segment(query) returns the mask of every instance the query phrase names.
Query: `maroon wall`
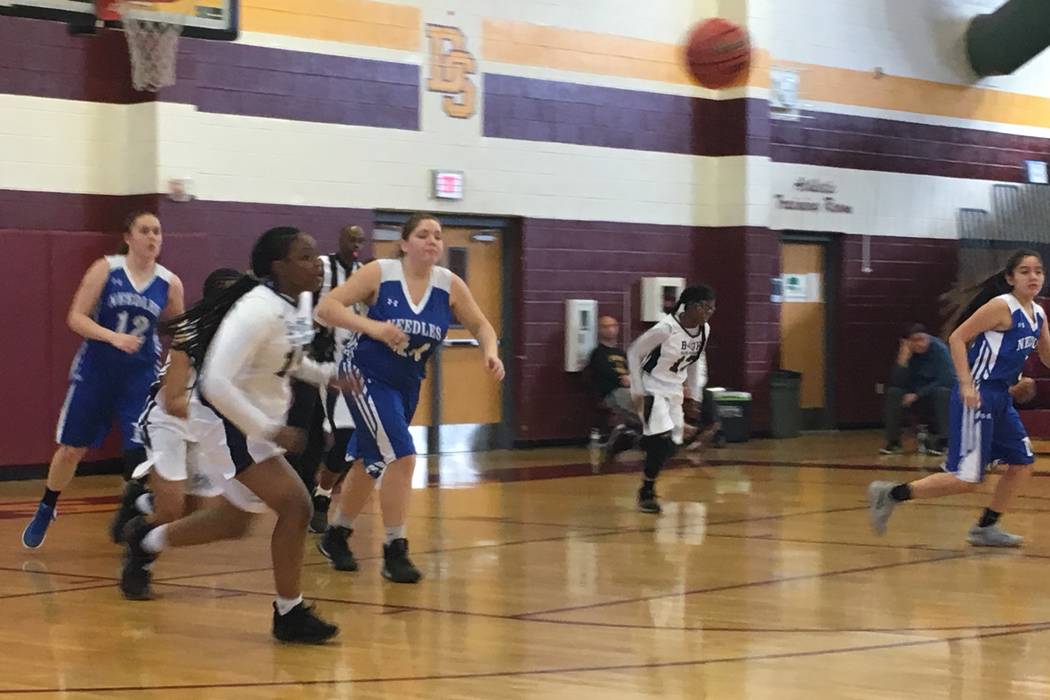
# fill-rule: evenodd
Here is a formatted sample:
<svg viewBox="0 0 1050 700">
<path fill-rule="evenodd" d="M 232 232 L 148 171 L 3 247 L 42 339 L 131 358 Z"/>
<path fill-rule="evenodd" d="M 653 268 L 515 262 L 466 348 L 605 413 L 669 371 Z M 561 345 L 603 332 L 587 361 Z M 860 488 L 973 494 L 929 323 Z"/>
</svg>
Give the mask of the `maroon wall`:
<svg viewBox="0 0 1050 700">
<path fill-rule="evenodd" d="M 648 327 L 639 320 L 639 278 L 646 276 L 682 276 L 688 281 L 712 284 L 718 296 L 718 310 L 712 321 L 712 341 L 708 355 L 711 383 L 755 391 L 755 421 L 760 430 L 768 424 L 766 379 L 776 360 L 779 311 L 769 300 L 770 278 L 779 273 L 779 235 L 762 229 L 684 227 L 577 221 L 528 219 L 524 222 L 520 315 L 518 349 L 519 371 L 517 428 L 519 440 L 571 439 L 585 435 L 596 416 L 586 409 L 592 402 L 579 375 L 563 371 L 564 301 L 570 298 L 598 299 L 601 313 L 631 320 L 623 325 L 624 345 Z"/>
<path fill-rule="evenodd" d="M 840 263 L 841 275 L 835 325 L 838 345 L 838 359 L 835 379 L 837 390 L 837 411 L 839 424 L 868 424 L 880 421 L 881 397 L 875 391 L 875 383 L 885 383 L 897 349 L 899 334 L 905 325 L 914 322 L 925 323 L 934 334 L 939 333 L 939 296 L 951 287 L 956 276 L 958 240 L 947 240 L 876 237 L 870 239 L 870 274 L 862 270 L 862 236 L 845 236 L 842 241 Z"/>
<path fill-rule="evenodd" d="M 158 212 L 166 232 L 161 262 L 177 273 L 185 284 L 187 301 L 197 300 L 204 277 L 213 269 L 224 265 L 246 270 L 251 246 L 261 232 L 272 226 L 295 225 L 316 235 L 322 250 L 334 251 L 340 228 L 355 222 L 370 231 L 373 214 L 370 210 L 206 202 L 176 204 L 157 196 L 120 197 L 47 193 L 17 193 L 0 191 L 0 202 L 9 202 L 4 219 L 16 227 L 0 230 L 0 278 L 17 281 L 11 285 L 13 299 L 0 308 L 0 327 L 10 330 L 0 336 L 0 366 L 15 369 L 5 376 L 5 399 L 0 405 L 0 465 L 46 464 L 53 450 L 55 424 L 66 390 L 69 365 L 81 339 L 67 328 L 65 318 L 70 300 L 86 268 L 99 256 L 115 252 L 123 219 L 129 211 L 143 207 Z M 116 456 L 120 447 L 112 437 L 101 450 L 90 453 L 87 460 Z"/>
</svg>

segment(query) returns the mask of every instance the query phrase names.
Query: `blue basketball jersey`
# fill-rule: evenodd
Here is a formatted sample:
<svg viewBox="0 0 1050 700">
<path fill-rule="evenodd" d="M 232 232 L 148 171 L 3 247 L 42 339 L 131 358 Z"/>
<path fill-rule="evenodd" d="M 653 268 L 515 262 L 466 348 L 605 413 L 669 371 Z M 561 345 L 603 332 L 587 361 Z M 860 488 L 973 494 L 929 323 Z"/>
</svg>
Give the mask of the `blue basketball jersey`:
<svg viewBox="0 0 1050 700">
<path fill-rule="evenodd" d="M 356 367 L 365 377 L 406 389 L 416 387 L 425 375 L 425 362 L 444 339 L 451 319 L 450 292 L 452 273 L 444 267 L 434 267 L 428 289 L 418 305 L 412 305 L 400 260 L 380 260 L 381 280 L 376 301 L 369 309 L 368 318 L 381 322 L 391 322 L 409 336 L 409 343 L 404 351 L 396 353 L 383 343 L 363 334 L 351 339 L 345 349 L 343 361 Z"/>
<path fill-rule="evenodd" d="M 985 331 L 976 338 L 968 350 L 968 357 L 974 382 L 979 388 L 982 384 L 1001 385 L 1004 389 L 1017 380 L 1028 356 L 1036 347 L 1042 328 L 1046 321 L 1045 312 L 1039 304 L 1033 303 L 1034 317 L 1029 317 L 1014 294 L 1005 294 L 997 297 L 1007 302 L 1011 311 L 1012 327 L 1005 331 Z"/>
<path fill-rule="evenodd" d="M 106 256 L 110 270 L 92 317 L 100 325 L 110 330 L 143 338 L 143 344 L 137 353 L 130 355 L 104 342 L 93 340 L 85 340 L 74 363 L 73 374 L 77 374 L 77 369 L 81 362 L 156 364 L 159 358 L 161 349 L 157 332 L 158 317 L 168 301 L 170 282 L 173 274 L 161 265 L 156 264 L 154 276 L 140 288 L 136 286 L 127 270 L 125 256 Z"/>
</svg>

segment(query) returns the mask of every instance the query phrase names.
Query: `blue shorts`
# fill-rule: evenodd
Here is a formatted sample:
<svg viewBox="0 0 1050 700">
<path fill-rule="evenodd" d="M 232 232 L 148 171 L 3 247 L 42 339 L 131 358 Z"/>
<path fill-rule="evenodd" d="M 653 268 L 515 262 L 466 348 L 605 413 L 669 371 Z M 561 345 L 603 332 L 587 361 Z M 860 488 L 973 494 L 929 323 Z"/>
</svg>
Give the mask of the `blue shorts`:
<svg viewBox="0 0 1050 700">
<path fill-rule="evenodd" d="M 55 440 L 61 445 L 96 448 L 101 445 L 115 420 L 121 433 L 124 451 L 142 447 L 138 431 L 138 420 L 145 407 L 151 386 L 158 375 L 154 364 L 129 362 L 113 366 L 102 366 L 97 362 L 85 361 L 76 365 L 58 420 Z"/>
<path fill-rule="evenodd" d="M 996 460 L 1009 465 L 1025 465 L 1034 463 L 1034 456 L 1029 439 L 1005 384 L 997 383 L 980 387 L 981 406 L 976 410 L 964 407 L 958 391 L 953 391 L 951 399 L 947 458 L 943 468 L 964 482 L 977 483 L 983 480 L 986 467 Z"/>
<path fill-rule="evenodd" d="M 375 379 L 365 378 L 363 390 L 358 394 L 347 392 L 345 396 L 354 421 L 357 427 L 347 446 L 347 462 L 359 458 L 363 461 L 366 472 L 374 478 L 380 477 L 387 465 L 399 458 L 416 455 L 414 443 L 409 431 L 409 425 L 415 412 L 419 397 L 419 385 L 409 389 L 398 388 Z"/>
</svg>

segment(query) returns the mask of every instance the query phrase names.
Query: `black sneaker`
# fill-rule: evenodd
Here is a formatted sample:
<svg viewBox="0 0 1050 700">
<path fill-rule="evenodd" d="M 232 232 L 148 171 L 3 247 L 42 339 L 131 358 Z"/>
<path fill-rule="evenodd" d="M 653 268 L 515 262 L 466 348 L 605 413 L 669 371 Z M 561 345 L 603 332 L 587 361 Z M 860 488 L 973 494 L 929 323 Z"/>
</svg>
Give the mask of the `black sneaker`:
<svg viewBox="0 0 1050 700">
<path fill-rule="evenodd" d="M 398 538 L 384 546 L 384 563 L 381 574 L 387 579 L 397 583 L 416 583 L 422 578 L 422 574 L 408 558 L 408 543 L 406 538 Z"/>
<path fill-rule="evenodd" d="M 314 513 L 309 525 L 309 531 L 316 534 L 324 533 L 328 525 L 328 516 L 331 498 L 321 494 L 315 494 L 312 498 Z"/>
<path fill-rule="evenodd" d="M 126 483 L 123 492 L 120 505 L 113 517 L 110 527 L 110 537 L 115 544 L 121 544 L 124 540 L 124 529 L 129 521 L 140 514 L 136 506 L 138 498 L 147 493 L 147 489 L 137 479 Z"/>
<path fill-rule="evenodd" d="M 612 429 L 603 447 L 602 460 L 602 464 L 607 464 L 613 461 L 617 455 L 629 449 L 632 444 L 631 436 L 632 432 L 623 424 L 619 424 Z"/>
<path fill-rule="evenodd" d="M 648 490 L 644 487 L 639 490 L 637 500 L 637 506 L 639 510 L 644 513 L 655 514 L 659 514 L 663 512 L 654 490 Z"/>
<path fill-rule="evenodd" d="M 313 607 L 301 602 L 286 614 L 279 615 L 275 601 L 274 605 L 272 635 L 279 641 L 290 643 L 319 644 L 323 643 L 337 635 L 339 630 L 338 626 L 326 622 L 316 615 Z"/>
<path fill-rule="evenodd" d="M 351 528 L 336 526 L 329 526 L 324 531 L 323 535 L 317 542 L 317 547 L 321 554 L 330 560 L 333 568 L 340 571 L 358 571 L 358 565 L 348 545 L 348 540 L 352 532 Z"/>
<path fill-rule="evenodd" d="M 880 455 L 897 455 L 902 454 L 903 450 L 899 443 L 889 443 L 879 450 Z"/>
<path fill-rule="evenodd" d="M 133 518 L 127 523 L 123 533 L 123 540 L 125 544 L 125 551 L 121 575 L 120 588 L 125 598 L 129 600 L 148 600 L 153 598 L 150 588 L 151 575 L 150 569 L 157 555 L 146 551 L 142 547 L 142 540 L 156 526 L 146 521 L 144 516 L 139 515 Z"/>
<path fill-rule="evenodd" d="M 946 451 L 946 441 L 944 441 L 939 438 L 931 437 L 926 440 L 926 454 L 932 456 L 944 456 Z"/>
</svg>

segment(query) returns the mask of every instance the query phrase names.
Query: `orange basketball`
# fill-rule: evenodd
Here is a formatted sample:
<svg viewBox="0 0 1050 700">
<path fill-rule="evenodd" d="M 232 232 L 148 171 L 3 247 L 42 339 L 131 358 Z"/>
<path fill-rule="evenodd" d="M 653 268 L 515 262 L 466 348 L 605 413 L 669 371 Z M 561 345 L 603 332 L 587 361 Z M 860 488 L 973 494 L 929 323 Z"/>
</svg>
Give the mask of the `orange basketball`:
<svg viewBox="0 0 1050 700">
<path fill-rule="evenodd" d="M 722 18 L 715 17 L 702 21 L 695 25 L 688 35 L 685 47 L 685 59 L 690 72 L 699 84 L 710 89 L 717 89 L 727 87 L 736 83 L 746 74 L 750 63 L 750 41 L 746 31 L 734 23 Z"/>
</svg>

